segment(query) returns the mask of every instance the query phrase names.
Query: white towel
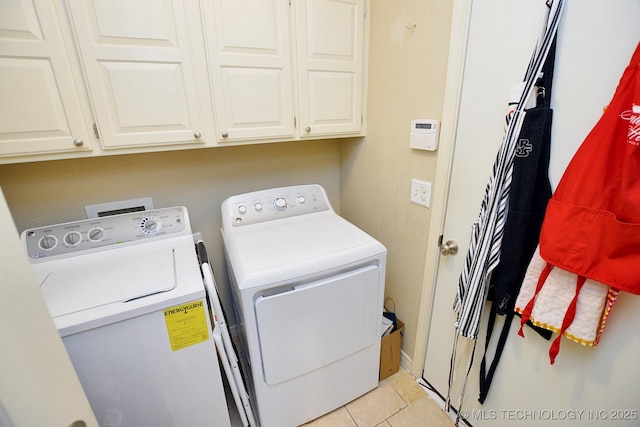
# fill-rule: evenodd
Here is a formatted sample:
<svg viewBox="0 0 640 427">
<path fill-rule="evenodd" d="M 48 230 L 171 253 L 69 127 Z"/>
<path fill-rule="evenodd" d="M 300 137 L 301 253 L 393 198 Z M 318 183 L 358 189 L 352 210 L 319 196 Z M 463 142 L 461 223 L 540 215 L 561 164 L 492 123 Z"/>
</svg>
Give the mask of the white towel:
<svg viewBox="0 0 640 427">
<path fill-rule="evenodd" d="M 612 289 L 608 286 L 587 278 L 578 296 L 575 316 L 573 321 L 563 334 L 567 338 L 587 346 L 595 346 L 598 342 L 603 329 L 606 318 L 619 292 Z M 536 298 L 530 318 L 533 324 L 557 333 L 561 331 L 562 323 L 566 312 L 576 292 L 577 275 L 554 266 Z M 528 268 L 516 302 L 515 311 L 522 314 L 529 301 L 534 297 L 537 283 L 540 276 L 547 263 L 536 250 Z"/>
</svg>

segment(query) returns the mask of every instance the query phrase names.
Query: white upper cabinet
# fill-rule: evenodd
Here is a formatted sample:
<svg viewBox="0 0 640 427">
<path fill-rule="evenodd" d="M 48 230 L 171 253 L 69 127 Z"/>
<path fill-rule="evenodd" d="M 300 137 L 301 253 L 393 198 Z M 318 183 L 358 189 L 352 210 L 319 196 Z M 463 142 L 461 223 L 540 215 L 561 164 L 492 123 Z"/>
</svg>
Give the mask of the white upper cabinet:
<svg viewBox="0 0 640 427">
<path fill-rule="evenodd" d="M 58 13 L 52 3 L 44 1 L 34 2 L 26 0 L 1 0 L 0 5 L 0 156 L 4 157 L 73 151 L 85 151 L 91 148 L 90 128 L 81 108 L 80 93 L 75 81 L 61 32 L 56 17 Z"/>
<path fill-rule="evenodd" d="M 173 150 L 178 149 L 364 135 L 366 68 L 367 0 L 0 0 L 0 163 Z"/>
<path fill-rule="evenodd" d="M 252 139 L 314 138 L 332 136 L 351 136 L 360 134 L 363 130 L 365 22 L 365 0 L 215 0 L 203 2 L 205 27 L 219 141 L 230 141 Z"/>
<path fill-rule="evenodd" d="M 300 112 L 300 136 L 311 138 L 323 135 L 359 133 L 363 130 L 363 112 L 365 25 L 366 20 L 363 0 L 300 0 L 295 2 Z"/>
<path fill-rule="evenodd" d="M 233 141 L 249 139 L 270 138 L 290 139 L 294 137 L 294 103 L 289 11 L 288 1 L 284 0 L 215 0 L 203 2 L 210 73 L 215 103 L 215 114 L 219 141 Z"/>
<path fill-rule="evenodd" d="M 102 146 L 106 149 L 182 143 L 203 143 L 206 131 L 206 118 L 210 112 L 207 98 L 209 91 L 198 4 L 194 1 L 150 0 L 68 0 L 69 10 L 80 53 L 92 104 L 98 124 Z"/>
</svg>

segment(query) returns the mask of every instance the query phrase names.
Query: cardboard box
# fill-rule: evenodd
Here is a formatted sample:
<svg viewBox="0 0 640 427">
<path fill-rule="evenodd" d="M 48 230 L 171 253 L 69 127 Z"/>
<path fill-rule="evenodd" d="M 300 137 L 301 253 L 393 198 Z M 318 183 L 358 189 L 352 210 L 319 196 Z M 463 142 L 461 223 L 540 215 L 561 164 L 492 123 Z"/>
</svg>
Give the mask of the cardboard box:
<svg viewBox="0 0 640 427">
<path fill-rule="evenodd" d="M 395 331 L 382 338 L 381 342 L 380 363 L 379 379 L 380 381 L 398 372 L 399 371 L 401 350 L 404 330 L 404 324 L 398 319 L 397 321 L 398 327 Z"/>
</svg>

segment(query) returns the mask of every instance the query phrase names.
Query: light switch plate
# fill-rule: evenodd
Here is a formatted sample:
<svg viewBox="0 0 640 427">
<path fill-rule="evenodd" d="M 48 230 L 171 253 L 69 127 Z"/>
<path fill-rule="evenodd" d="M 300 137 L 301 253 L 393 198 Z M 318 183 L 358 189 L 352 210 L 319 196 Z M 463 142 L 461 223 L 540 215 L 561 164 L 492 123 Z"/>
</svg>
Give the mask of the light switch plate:
<svg viewBox="0 0 640 427">
<path fill-rule="evenodd" d="M 422 181 L 417 179 L 412 179 L 411 184 L 411 192 L 410 201 L 415 204 L 429 208 L 430 207 L 431 189 L 432 185 L 431 182 Z"/>
</svg>

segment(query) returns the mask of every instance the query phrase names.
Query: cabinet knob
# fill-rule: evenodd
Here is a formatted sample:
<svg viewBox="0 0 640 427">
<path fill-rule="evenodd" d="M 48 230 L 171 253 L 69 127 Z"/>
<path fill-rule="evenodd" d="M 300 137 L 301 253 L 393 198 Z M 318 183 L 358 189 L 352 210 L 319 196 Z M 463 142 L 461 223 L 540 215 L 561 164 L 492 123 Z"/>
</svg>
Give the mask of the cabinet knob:
<svg viewBox="0 0 640 427">
<path fill-rule="evenodd" d="M 194 134 L 194 138 L 197 139 L 201 139 L 202 135 L 201 132 L 197 131 L 195 131 Z"/>
<path fill-rule="evenodd" d="M 310 133 L 311 132 L 311 128 L 307 126 L 305 129 L 306 134 L 307 133 Z"/>
<path fill-rule="evenodd" d="M 79 138 L 75 139 L 74 138 L 73 144 L 77 147 L 82 147 L 84 143 L 83 139 Z"/>
<path fill-rule="evenodd" d="M 228 136 L 229 136 L 227 132 L 223 132 L 222 135 L 223 138 L 228 138 Z"/>
</svg>

